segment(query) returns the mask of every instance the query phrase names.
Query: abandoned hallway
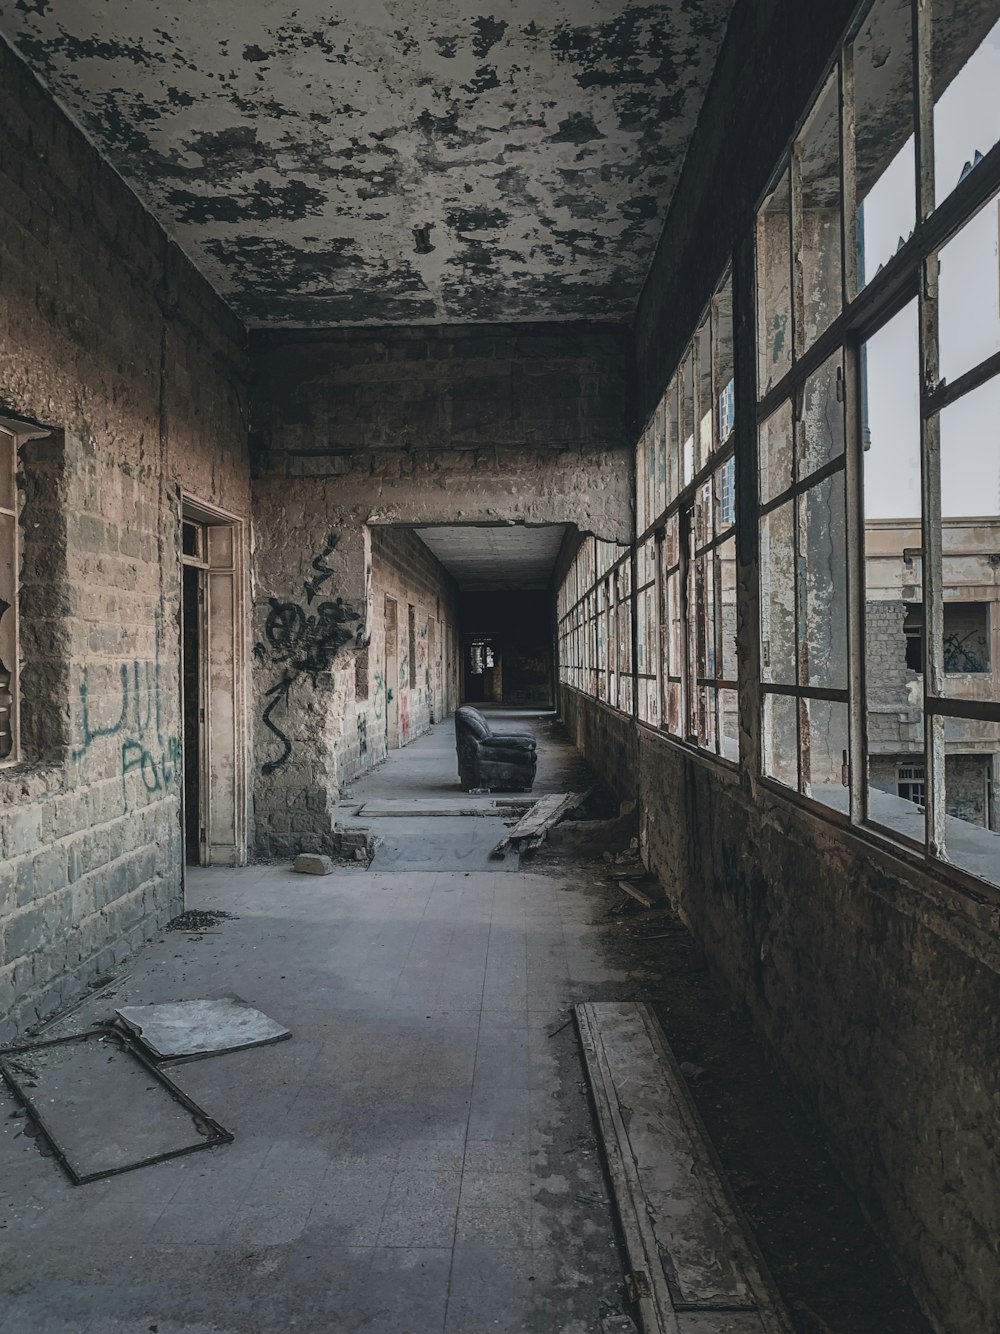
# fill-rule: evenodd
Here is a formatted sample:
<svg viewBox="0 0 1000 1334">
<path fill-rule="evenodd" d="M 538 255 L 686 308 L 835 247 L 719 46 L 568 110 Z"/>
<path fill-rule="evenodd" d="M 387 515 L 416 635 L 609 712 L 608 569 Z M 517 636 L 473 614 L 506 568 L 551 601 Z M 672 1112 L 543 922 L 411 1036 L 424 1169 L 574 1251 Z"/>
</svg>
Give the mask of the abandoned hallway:
<svg viewBox="0 0 1000 1334">
<path fill-rule="evenodd" d="M 619 867 L 597 855 L 551 850 L 519 867 L 517 856 L 463 871 L 483 826 L 494 842 L 504 827 L 501 817 L 389 816 L 370 823 L 392 843 L 397 822 L 407 828 L 412 858 L 386 871 L 349 867 L 330 877 L 297 876 L 288 866 L 190 870 L 186 898 L 196 909 L 224 914 L 206 931 L 165 930 L 133 957 L 123 975 L 42 1034 L 52 1039 L 108 1022 L 120 1006 L 237 992 L 293 1030 L 291 1040 L 171 1067 L 176 1082 L 236 1136 L 231 1144 L 76 1188 L 43 1156 L 10 1095 L 0 1103 L 0 1257 L 5 1293 L 1 1333 L 122 1334 L 149 1330 L 268 1334 L 289 1329 L 374 1332 L 600 1331 L 628 1329 L 624 1270 L 570 1007 L 582 1000 L 656 998 L 668 1013 L 708 1112 L 725 1103 L 731 1164 L 764 1228 L 792 1307 L 806 1314 L 806 1328 L 915 1333 L 925 1328 L 908 1295 L 751 1039 L 723 999 L 689 957 L 694 943 L 669 911 L 609 917 Z M 346 804 L 439 802 L 455 788 L 451 722 L 438 725 L 356 786 Z M 510 709 L 502 722 L 535 730 L 543 747 L 539 789 L 590 780 L 551 714 Z M 114 1109 L 123 1121 L 146 1114 L 141 1100 Z M 671 933 L 670 978 L 663 979 L 663 939 Z M 429 846 L 441 870 L 419 870 Z"/>
<path fill-rule="evenodd" d="M 591 1334 L 988 1334 L 1000 1329 L 1000 108 L 1000 0 L 443 0 L 224 0 L 195 12 L 185 0 L 0 0 L 0 1331 L 4 1334 L 256 1334 L 256 1330 L 531 1329 Z"/>
</svg>

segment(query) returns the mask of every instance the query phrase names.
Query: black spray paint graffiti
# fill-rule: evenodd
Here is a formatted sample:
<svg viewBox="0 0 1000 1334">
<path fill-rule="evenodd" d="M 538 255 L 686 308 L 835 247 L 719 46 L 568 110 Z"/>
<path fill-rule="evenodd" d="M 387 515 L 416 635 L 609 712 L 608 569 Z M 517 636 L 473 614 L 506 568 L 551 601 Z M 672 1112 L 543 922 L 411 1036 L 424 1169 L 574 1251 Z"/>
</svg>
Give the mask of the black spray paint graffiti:
<svg viewBox="0 0 1000 1334">
<path fill-rule="evenodd" d="M 282 745 L 282 754 L 262 764 L 261 770 L 264 775 L 269 775 L 286 763 L 293 752 L 291 740 L 274 720 L 274 713 L 280 704 L 287 706 L 293 685 L 303 676 L 308 677 L 315 688 L 319 674 L 329 670 L 338 651 L 356 636 L 348 625 L 361 619 L 341 598 L 320 603 L 313 614 L 308 611 L 319 590 L 335 574 L 327 561 L 338 546 L 338 534 L 330 533 L 324 550 L 311 562 L 316 575 L 304 583 L 305 605 L 269 597 L 270 610 L 265 625 L 266 643 L 257 642 L 253 650 L 258 661 L 281 669 L 280 678 L 264 692 L 268 701 L 262 713 L 262 722 Z"/>
<path fill-rule="evenodd" d="M 111 721 L 96 723 L 92 717 L 89 669 L 82 667 L 79 689 L 81 709 L 81 743 L 72 753 L 73 761 L 79 761 L 89 752 L 95 741 L 113 737 L 119 739 L 124 808 L 128 810 L 126 779 L 129 773 L 138 772 L 147 793 L 154 794 L 166 791 L 171 787 L 180 770 L 181 748 L 179 737 L 175 735 L 165 736 L 163 731 L 160 644 L 161 636 L 159 612 L 155 616 L 156 653 L 154 661 L 135 660 L 119 663 L 119 686 L 116 701 L 117 716 Z"/>
</svg>

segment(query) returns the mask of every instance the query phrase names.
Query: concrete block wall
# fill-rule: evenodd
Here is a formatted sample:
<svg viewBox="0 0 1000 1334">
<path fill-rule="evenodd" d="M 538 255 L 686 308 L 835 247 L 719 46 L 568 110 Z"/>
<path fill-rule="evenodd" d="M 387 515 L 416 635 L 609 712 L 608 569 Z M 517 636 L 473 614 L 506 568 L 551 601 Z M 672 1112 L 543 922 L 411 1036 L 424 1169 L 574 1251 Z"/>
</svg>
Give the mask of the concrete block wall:
<svg viewBox="0 0 1000 1334">
<path fill-rule="evenodd" d="M 21 560 L 22 758 L 0 769 L 0 1042 L 59 1009 L 181 908 L 179 717 L 179 487 L 241 516 L 249 514 L 249 470 L 245 439 L 245 357 L 243 330 L 149 216 L 5 45 L 0 44 L 0 119 L 6 128 L 0 150 L 0 417 L 39 424 L 51 433 L 20 445 Z"/>
</svg>

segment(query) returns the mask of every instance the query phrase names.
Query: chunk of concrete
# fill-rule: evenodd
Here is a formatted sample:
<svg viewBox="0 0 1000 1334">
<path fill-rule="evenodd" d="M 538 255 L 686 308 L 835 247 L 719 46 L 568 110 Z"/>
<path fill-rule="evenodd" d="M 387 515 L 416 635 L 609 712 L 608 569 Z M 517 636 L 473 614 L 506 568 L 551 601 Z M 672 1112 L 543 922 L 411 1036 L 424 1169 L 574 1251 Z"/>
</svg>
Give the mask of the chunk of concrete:
<svg viewBox="0 0 1000 1334">
<path fill-rule="evenodd" d="M 320 854 L 302 853 L 296 856 L 293 867 L 295 872 L 314 875 L 328 875 L 333 873 L 335 869 L 334 864 L 330 857 Z"/>
</svg>

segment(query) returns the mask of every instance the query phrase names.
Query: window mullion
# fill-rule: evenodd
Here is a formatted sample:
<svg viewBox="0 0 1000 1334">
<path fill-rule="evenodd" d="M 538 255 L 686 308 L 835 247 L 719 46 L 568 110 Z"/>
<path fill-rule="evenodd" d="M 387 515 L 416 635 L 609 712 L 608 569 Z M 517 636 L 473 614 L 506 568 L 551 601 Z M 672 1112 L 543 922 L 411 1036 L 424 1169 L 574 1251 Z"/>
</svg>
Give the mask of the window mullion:
<svg viewBox="0 0 1000 1334">
<path fill-rule="evenodd" d="M 946 817 L 944 719 L 928 704 L 931 697 L 945 695 L 940 436 L 940 416 L 935 414 L 928 417 L 921 415 L 921 461 L 924 627 L 924 720 L 927 778 L 926 836 L 928 855 L 944 857 Z M 919 305 L 920 372 L 922 392 L 937 385 L 939 366 L 938 326 L 938 261 L 936 255 L 924 260 Z"/>
<path fill-rule="evenodd" d="M 933 23 L 932 0 L 912 0 L 913 27 L 914 37 L 913 45 L 915 114 L 915 156 L 917 176 L 915 184 L 918 224 L 931 216 L 935 206 L 935 177 L 933 125 L 934 103 L 932 80 L 932 31 Z"/>
<path fill-rule="evenodd" d="M 845 348 L 845 382 L 847 397 L 845 423 L 845 467 L 848 603 L 849 764 L 850 811 L 852 822 L 861 824 L 867 816 L 867 774 L 868 770 L 865 687 L 865 627 L 866 601 L 863 460 L 861 353 L 856 341 L 851 340 Z"/>
</svg>

